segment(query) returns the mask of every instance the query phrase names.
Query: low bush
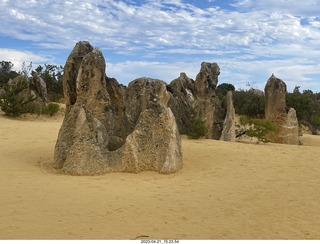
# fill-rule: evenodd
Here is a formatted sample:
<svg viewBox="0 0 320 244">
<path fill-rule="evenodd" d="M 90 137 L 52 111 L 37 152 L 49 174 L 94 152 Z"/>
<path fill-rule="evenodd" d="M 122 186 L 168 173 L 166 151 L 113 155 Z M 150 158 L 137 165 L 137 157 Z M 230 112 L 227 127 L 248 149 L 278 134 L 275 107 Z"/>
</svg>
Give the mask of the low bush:
<svg viewBox="0 0 320 244">
<path fill-rule="evenodd" d="M 3 112 L 8 116 L 16 117 L 23 113 L 29 112 L 27 110 L 27 105 L 36 100 L 36 97 L 32 95 L 27 96 L 23 95 L 21 95 L 21 92 L 25 90 L 28 86 L 28 82 L 23 78 L 22 78 L 15 84 L 10 85 L 6 84 L 3 86 L 4 92 L 0 97 L 0 106 Z"/>
<path fill-rule="evenodd" d="M 242 137 L 240 136 L 246 135 L 252 138 L 255 137 L 257 138 L 259 142 L 267 143 L 269 141 L 266 137 L 269 132 L 274 131 L 277 129 L 276 127 L 271 120 L 258 119 L 254 118 L 248 118 L 244 116 L 240 116 L 240 124 L 237 124 L 238 129 L 236 133 L 237 133 L 237 137 Z"/>
<path fill-rule="evenodd" d="M 47 114 L 51 116 L 52 116 L 58 112 L 60 108 L 58 104 L 53 103 L 49 103 L 43 110 L 43 114 Z"/>
<path fill-rule="evenodd" d="M 189 118 L 189 120 L 190 124 L 187 133 L 188 138 L 193 139 L 198 139 L 206 135 L 208 130 L 205 124 L 205 121 L 200 118 L 197 116 L 196 115 L 194 111 L 188 116 Z"/>
<path fill-rule="evenodd" d="M 250 117 L 260 117 L 264 116 L 265 112 L 265 97 L 262 92 L 261 94 L 257 93 L 254 89 L 247 90 L 249 91 L 243 90 L 235 91 L 233 92 L 233 96 L 234 106 L 236 114 L 243 115 Z"/>
</svg>

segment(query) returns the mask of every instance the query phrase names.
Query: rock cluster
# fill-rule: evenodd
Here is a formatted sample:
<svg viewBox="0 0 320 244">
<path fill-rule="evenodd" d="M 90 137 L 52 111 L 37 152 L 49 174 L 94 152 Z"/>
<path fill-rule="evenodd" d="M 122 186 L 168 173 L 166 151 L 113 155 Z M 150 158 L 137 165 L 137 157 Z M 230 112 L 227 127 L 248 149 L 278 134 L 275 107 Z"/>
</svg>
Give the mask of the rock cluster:
<svg viewBox="0 0 320 244">
<path fill-rule="evenodd" d="M 265 90 L 266 101 L 265 114 L 265 118 L 270 120 L 277 126 L 277 130 L 268 134 L 267 138 L 272 142 L 277 143 L 288 144 L 292 144 L 296 145 L 299 144 L 299 127 L 296 112 L 293 108 L 290 108 L 288 114 L 286 111 L 286 94 L 287 90 L 286 85 L 282 80 L 277 78 L 273 74 L 266 83 Z"/>
<path fill-rule="evenodd" d="M 105 60 L 100 50 L 91 46 L 88 42 L 78 42 L 68 58 L 64 70 L 63 83 L 65 96 L 67 103 L 65 118 L 61 127 L 55 149 L 55 156 L 54 167 L 63 173 L 75 175 L 88 175 L 101 174 L 109 172 L 139 172 L 145 170 L 151 170 L 163 173 L 172 173 L 182 168 L 182 158 L 180 137 L 174 116 L 167 104 L 170 97 L 163 81 L 146 78 L 135 79 L 126 87 L 118 84 L 116 80 L 105 76 Z"/>
<path fill-rule="evenodd" d="M 187 133 L 190 126 L 190 116 L 194 111 L 201 119 L 205 120 L 208 130 L 206 138 L 220 140 L 234 140 L 235 136 L 234 127 L 231 120 L 235 117 L 232 100 L 232 94 L 230 93 L 227 99 L 229 99 L 226 106 L 216 97 L 215 91 L 218 81 L 218 77 L 220 73 L 220 67 L 215 63 L 202 62 L 200 71 L 197 76 L 195 82 L 192 78 L 187 77 L 185 73 L 181 73 L 179 78 L 172 81 L 167 87 L 167 88 L 170 93 L 170 99 L 168 104 L 175 116 L 181 134 Z M 228 131 L 229 136 L 225 136 L 227 132 Z M 224 136 L 221 135 L 224 130 Z M 226 118 L 229 123 L 226 123 Z M 229 129 L 225 128 L 226 125 Z"/>
<path fill-rule="evenodd" d="M 36 73 L 33 73 L 33 76 L 30 78 L 24 75 L 21 75 L 9 80 L 8 83 L 9 86 L 15 84 L 16 84 L 21 80 L 26 81 L 28 85 L 27 88 L 20 92 L 19 95 L 21 97 L 26 98 L 31 95 L 32 95 L 38 98 L 36 100 L 32 102 L 34 107 L 35 106 L 42 106 L 46 105 L 47 101 L 47 89 L 46 84 L 42 78 L 38 77 Z"/>
</svg>

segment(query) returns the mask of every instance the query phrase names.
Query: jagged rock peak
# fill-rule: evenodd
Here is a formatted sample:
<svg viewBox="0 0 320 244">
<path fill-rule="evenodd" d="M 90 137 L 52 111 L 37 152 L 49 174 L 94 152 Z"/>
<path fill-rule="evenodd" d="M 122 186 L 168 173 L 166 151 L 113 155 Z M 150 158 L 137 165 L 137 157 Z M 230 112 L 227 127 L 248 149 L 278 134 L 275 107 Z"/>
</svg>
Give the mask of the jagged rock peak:
<svg viewBox="0 0 320 244">
<path fill-rule="evenodd" d="M 218 82 L 218 77 L 220 74 L 220 68 L 217 63 L 214 63 L 202 62 L 200 71 L 198 75 L 204 74 L 206 76 L 206 80 L 209 84 L 209 87 L 215 88 Z"/>
<path fill-rule="evenodd" d="M 203 62 L 201 64 L 201 68 L 196 78 L 195 83 L 195 88 L 197 96 L 203 98 L 207 99 L 211 99 L 214 98 L 215 94 L 215 89 L 217 85 L 218 81 L 218 77 L 220 74 L 220 69 L 217 63 L 213 63 Z"/>
<path fill-rule="evenodd" d="M 93 48 L 88 41 L 81 41 L 77 43 L 72 51 L 69 56 L 64 67 L 63 82 L 64 97 L 68 99 L 66 99 L 66 104 L 67 106 L 72 105 L 76 102 L 77 98 L 76 89 L 78 88 L 76 87 L 77 81 L 77 77 L 83 58 L 89 53 L 93 51 Z"/>
<path fill-rule="evenodd" d="M 80 57 L 78 58 L 82 57 L 82 58 L 94 49 L 92 45 L 87 41 L 79 41 L 75 46 L 69 56 L 69 57 L 71 56 Z"/>
</svg>

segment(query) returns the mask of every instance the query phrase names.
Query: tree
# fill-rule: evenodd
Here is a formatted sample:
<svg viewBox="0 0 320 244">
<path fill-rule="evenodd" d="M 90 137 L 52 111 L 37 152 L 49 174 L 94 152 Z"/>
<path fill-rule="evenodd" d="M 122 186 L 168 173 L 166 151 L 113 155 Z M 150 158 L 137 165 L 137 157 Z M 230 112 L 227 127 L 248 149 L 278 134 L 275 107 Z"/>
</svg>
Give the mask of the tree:
<svg viewBox="0 0 320 244">
<path fill-rule="evenodd" d="M 188 138 L 193 139 L 198 139 L 201 137 L 205 136 L 208 130 L 205 124 L 205 121 L 200 118 L 197 116 L 195 111 L 193 109 L 188 116 L 189 125 L 188 128 L 187 134 Z"/>
<path fill-rule="evenodd" d="M 42 77 L 47 86 L 47 89 L 48 95 L 53 101 L 57 101 L 61 98 L 63 97 L 63 86 L 62 82 L 63 72 L 63 67 L 60 65 L 61 66 L 46 64 L 44 66 L 40 66 L 40 64 L 35 70 L 36 73 L 37 71 L 38 76 Z"/>
<path fill-rule="evenodd" d="M 293 107 L 296 111 L 298 120 L 300 121 L 304 121 L 308 119 L 309 116 L 310 118 L 310 111 L 312 111 L 314 104 L 313 94 L 312 91 L 305 91 L 302 93 L 299 91 L 300 87 L 296 86 L 293 91 L 293 93 L 287 93 L 286 96 L 286 103 L 288 108 Z"/>
<path fill-rule="evenodd" d="M 24 76 L 29 77 L 32 69 L 32 62 L 30 62 L 27 66 L 25 62 L 26 61 L 23 61 L 21 69 L 19 73 Z"/>
<path fill-rule="evenodd" d="M 13 63 L 10 61 L 1 61 L 0 64 L 0 73 L 10 73 L 11 70 L 13 66 Z"/>
<path fill-rule="evenodd" d="M 26 96 L 21 95 L 20 93 L 27 88 L 28 88 L 28 84 L 27 80 L 23 77 L 21 77 L 16 84 L 9 85 L 7 84 L 4 85 L 4 92 L 0 97 L 0 106 L 2 110 L 2 111 L 6 113 L 6 115 L 16 117 L 20 115 L 21 113 L 25 112 L 25 109 L 26 105 L 32 102 L 36 99 L 36 97 L 32 95 Z"/>
<path fill-rule="evenodd" d="M 0 64 L 0 86 L 2 86 L 8 82 L 9 80 L 14 78 L 18 76 L 19 74 L 16 72 L 11 70 L 14 64 L 9 61 L 1 61 Z"/>
<path fill-rule="evenodd" d="M 254 118 L 249 118 L 244 116 L 240 116 L 240 124 L 237 125 L 238 129 L 236 137 L 240 137 L 244 135 L 246 135 L 252 138 L 255 137 L 257 138 L 259 142 L 267 143 L 269 141 L 266 137 L 269 132 L 274 131 L 278 128 L 273 124 L 271 120 L 258 119 Z"/>
<path fill-rule="evenodd" d="M 234 91 L 233 94 L 233 98 L 235 111 L 236 113 L 241 115 L 245 115 L 249 117 L 255 117 L 264 116 L 265 112 L 265 97 L 262 92 L 261 94 L 256 91 L 258 90 L 251 89 L 249 90 L 244 90 Z"/>
<path fill-rule="evenodd" d="M 227 92 L 230 91 L 235 91 L 235 89 L 234 85 L 227 83 L 223 83 L 219 85 L 218 85 L 216 89 L 216 95 L 221 99 L 226 96 Z"/>
<path fill-rule="evenodd" d="M 320 127 L 320 118 L 319 114 L 314 114 L 313 116 L 312 114 L 310 120 L 311 124 L 310 122 L 310 127 L 312 134 L 316 135 L 318 134 L 318 130 Z"/>
<path fill-rule="evenodd" d="M 287 109 L 291 107 L 295 109 L 299 123 L 302 123 L 308 125 L 313 134 L 317 134 L 317 130 L 320 128 L 320 124 L 318 119 L 320 116 L 320 107 L 319 98 L 320 94 L 318 93 L 314 93 L 310 90 L 304 90 L 301 94 L 300 90 L 300 86 L 296 86 L 293 91 L 292 93 L 287 93 L 286 98 Z"/>
</svg>

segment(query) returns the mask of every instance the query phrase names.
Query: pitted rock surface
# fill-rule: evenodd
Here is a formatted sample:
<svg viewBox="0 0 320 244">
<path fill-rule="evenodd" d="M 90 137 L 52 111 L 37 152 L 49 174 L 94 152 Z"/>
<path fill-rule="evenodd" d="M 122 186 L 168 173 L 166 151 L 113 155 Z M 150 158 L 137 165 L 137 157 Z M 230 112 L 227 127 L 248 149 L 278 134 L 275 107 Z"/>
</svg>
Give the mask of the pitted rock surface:
<svg viewBox="0 0 320 244">
<path fill-rule="evenodd" d="M 202 62 L 200 70 L 195 81 L 187 76 L 185 73 L 181 73 L 179 78 L 172 81 L 167 87 L 170 94 L 170 99 L 168 104 L 175 116 L 181 134 L 187 134 L 190 127 L 190 115 L 194 113 L 204 121 L 208 130 L 205 138 L 218 140 L 221 139 L 223 140 L 227 138 L 222 135 L 223 129 L 225 134 L 227 130 L 231 133 L 236 133 L 230 131 L 235 128 L 229 124 L 225 124 L 227 114 L 228 116 L 227 107 L 222 105 L 223 101 L 221 101 L 216 97 L 215 90 L 218 82 L 218 78 L 220 71 L 218 64 L 212 63 Z M 225 126 L 230 126 L 228 129 Z"/>
<path fill-rule="evenodd" d="M 88 42 L 79 42 L 67 60 L 63 80 L 67 101 L 66 115 L 60 130 L 55 149 L 55 156 L 54 167 L 62 173 L 74 175 L 92 175 L 110 172 L 138 172 L 146 170 L 156 171 L 167 174 L 175 172 L 182 168 L 181 140 L 174 116 L 167 104 L 169 95 L 166 89 L 166 85 L 163 81 L 146 78 L 135 79 L 126 87 L 118 84 L 116 80 L 105 76 L 105 61 L 100 49 L 91 47 Z"/>
</svg>

